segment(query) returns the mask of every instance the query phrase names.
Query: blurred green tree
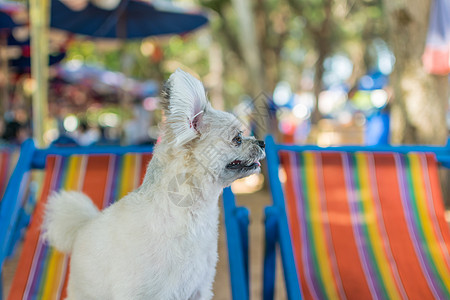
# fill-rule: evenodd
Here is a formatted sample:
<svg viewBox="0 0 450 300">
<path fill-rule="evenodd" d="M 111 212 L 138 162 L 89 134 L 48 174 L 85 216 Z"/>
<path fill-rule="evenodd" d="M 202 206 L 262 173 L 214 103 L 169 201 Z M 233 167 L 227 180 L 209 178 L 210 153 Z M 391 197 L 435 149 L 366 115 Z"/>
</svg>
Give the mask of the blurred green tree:
<svg viewBox="0 0 450 300">
<path fill-rule="evenodd" d="M 408 1 L 396 0 L 383 0 L 389 24 L 390 39 L 389 40 L 396 59 L 394 71 L 391 77 L 392 84 L 394 88 L 394 100 L 392 108 L 392 142 L 399 144 L 446 144 L 448 133 L 446 118 L 446 114 L 448 110 L 448 76 L 429 75 L 424 70 L 421 57 L 424 51 L 429 18 L 431 0 L 412 0 Z"/>
<path fill-rule="evenodd" d="M 317 99 L 323 89 L 324 61 L 337 52 L 345 52 L 353 61 L 354 71 L 348 83 L 353 86 L 373 63 L 370 56 L 371 43 L 376 38 L 384 38 L 385 25 L 381 17 L 381 0 L 352 1 L 348 0 L 333 1 L 329 0 L 286 0 L 282 1 L 268 0 L 239 1 L 221 0 L 200 0 L 201 4 L 215 11 L 219 17 L 219 25 L 212 30 L 218 32 L 212 36 L 221 42 L 227 62 L 234 62 L 234 64 L 226 63 L 226 73 L 234 73 L 231 68 L 240 70 L 240 74 L 247 74 L 241 82 L 247 87 L 246 92 L 257 96 L 261 91 L 272 92 L 277 82 L 288 77 L 291 84 L 297 89 L 304 69 L 312 69 L 314 73 L 314 84 L 313 91 Z M 313 123 L 317 123 L 321 116 L 317 106 L 313 116 Z M 242 28 L 253 23 L 255 28 Z M 293 82 L 292 77 L 298 80 Z"/>
<path fill-rule="evenodd" d="M 82 56 L 85 61 L 98 61 L 105 66 L 114 70 L 123 70 L 125 65 L 129 75 L 139 78 L 151 78 L 162 81 L 177 67 L 183 67 L 195 71 L 203 78 L 214 105 L 219 108 L 231 109 L 242 100 L 242 95 L 246 94 L 263 101 L 264 97 L 257 97 L 262 92 L 271 95 L 277 83 L 281 80 L 289 81 L 295 92 L 306 89 L 311 89 L 317 97 L 324 88 L 324 61 L 335 54 L 343 54 L 353 61 L 353 73 L 346 83 L 350 86 L 354 86 L 360 77 L 376 64 L 377 55 L 372 42 L 377 39 L 385 40 L 386 24 L 382 14 L 382 0 L 280 0 L 196 0 L 197 4 L 210 9 L 210 24 L 208 29 L 181 37 L 177 36 L 131 42 L 120 48 L 106 50 L 91 42 L 82 42 L 93 44 L 85 49 L 80 45 L 69 52 L 69 58 Z M 314 88 L 302 86 L 301 79 L 306 74 L 313 74 Z M 314 123 L 321 117 L 317 109 L 313 119 Z M 143 51 L 144 47 L 152 51 Z"/>
</svg>

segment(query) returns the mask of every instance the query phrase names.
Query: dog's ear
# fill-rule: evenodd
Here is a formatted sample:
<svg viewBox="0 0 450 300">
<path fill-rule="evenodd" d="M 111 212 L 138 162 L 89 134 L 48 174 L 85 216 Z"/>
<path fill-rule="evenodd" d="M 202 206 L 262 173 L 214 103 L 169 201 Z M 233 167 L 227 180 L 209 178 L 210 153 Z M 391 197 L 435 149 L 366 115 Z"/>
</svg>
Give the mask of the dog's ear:
<svg viewBox="0 0 450 300">
<path fill-rule="evenodd" d="M 201 129 L 203 117 L 207 104 L 206 92 L 201 82 L 190 74 L 178 69 L 171 75 L 163 87 L 161 104 L 166 116 L 166 124 L 172 132 L 174 140 L 175 146 L 180 146 L 190 141 L 199 135 Z"/>
</svg>

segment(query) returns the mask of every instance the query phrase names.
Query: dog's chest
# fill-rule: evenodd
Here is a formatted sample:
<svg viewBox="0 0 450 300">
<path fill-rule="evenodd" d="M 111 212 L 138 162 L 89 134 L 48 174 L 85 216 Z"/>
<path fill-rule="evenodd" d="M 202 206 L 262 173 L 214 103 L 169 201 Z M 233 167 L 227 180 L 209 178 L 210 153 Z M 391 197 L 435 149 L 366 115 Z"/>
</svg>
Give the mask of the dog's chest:
<svg viewBox="0 0 450 300">
<path fill-rule="evenodd" d="M 191 296 L 203 286 L 213 279 L 217 260 L 218 224 L 218 208 L 217 211 L 211 211 L 206 217 L 186 225 L 185 230 L 178 232 L 172 232 L 173 235 L 166 238 L 159 239 L 158 243 L 151 243 L 151 249 L 147 255 L 143 255 L 137 265 L 144 266 L 144 275 L 141 280 L 148 286 L 147 290 L 151 291 L 159 288 L 164 287 L 165 291 L 160 291 L 170 299 L 187 299 Z"/>
<path fill-rule="evenodd" d="M 202 273 L 206 267 L 210 267 L 211 263 L 215 265 L 217 254 L 218 230 L 218 213 L 213 212 L 206 217 L 202 217 L 198 220 L 188 225 L 186 229 L 173 237 L 175 238 L 168 240 L 167 247 L 171 254 L 173 254 L 172 259 L 175 269 L 177 265 L 184 269 L 185 267 L 184 274 L 191 273 L 191 276 L 195 277 L 197 273 Z"/>
</svg>

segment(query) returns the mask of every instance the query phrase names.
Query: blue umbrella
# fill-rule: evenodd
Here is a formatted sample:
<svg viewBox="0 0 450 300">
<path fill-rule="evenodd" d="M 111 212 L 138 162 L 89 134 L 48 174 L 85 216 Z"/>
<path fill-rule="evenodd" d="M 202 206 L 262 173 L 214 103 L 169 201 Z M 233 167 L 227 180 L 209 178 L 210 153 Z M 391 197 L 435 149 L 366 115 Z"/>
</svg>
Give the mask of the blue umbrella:
<svg viewBox="0 0 450 300">
<path fill-rule="evenodd" d="M 30 40 L 29 37 L 25 39 L 16 39 L 14 35 L 10 33 L 7 38 L 6 41 L 7 45 L 10 46 L 18 46 L 22 47 L 31 45 L 30 44 Z"/>
<path fill-rule="evenodd" d="M 0 11 L 0 30 L 9 29 L 16 27 L 16 25 L 12 19 L 7 13 Z"/>
<path fill-rule="evenodd" d="M 31 62 L 31 58 L 28 56 L 21 56 L 18 58 L 9 60 L 8 63 L 10 68 L 15 69 L 13 70 L 17 73 L 28 73 L 30 72 Z M 49 56 L 49 65 L 53 65 L 58 63 L 62 61 L 65 58 L 66 54 L 65 52 L 59 52 L 61 53 L 51 54 Z"/>
<path fill-rule="evenodd" d="M 183 34 L 198 28 L 207 23 L 208 19 L 205 13 L 199 12 L 191 12 L 174 7 L 170 8 L 162 8 L 151 2 L 140 0 L 121 0 L 120 4 L 114 10 L 106 10 L 98 7 L 90 2 L 82 11 L 73 11 L 63 3 L 57 0 L 52 0 L 51 7 L 51 17 L 50 26 L 54 28 L 62 29 L 73 33 L 101 38 L 112 38 L 129 39 L 168 34 Z"/>
<path fill-rule="evenodd" d="M 19 47 L 21 52 L 21 56 L 8 60 L 8 66 L 13 69 L 15 73 L 29 73 L 31 65 L 30 39 L 28 38 L 24 40 L 17 40 L 13 34 L 9 34 L 6 40 L 6 45 L 8 46 Z M 49 54 L 49 65 L 53 65 L 60 62 L 65 58 L 66 54 L 65 50 L 61 49 L 60 51 L 53 53 Z"/>
<path fill-rule="evenodd" d="M 20 24 L 16 24 L 16 22 L 12 19 L 12 15 L 19 12 L 24 11 L 25 11 L 25 7 L 21 4 L 12 2 L 5 1 L 1 1 L 0 4 L 0 30 L 9 30 L 17 26 L 23 26 Z"/>
</svg>

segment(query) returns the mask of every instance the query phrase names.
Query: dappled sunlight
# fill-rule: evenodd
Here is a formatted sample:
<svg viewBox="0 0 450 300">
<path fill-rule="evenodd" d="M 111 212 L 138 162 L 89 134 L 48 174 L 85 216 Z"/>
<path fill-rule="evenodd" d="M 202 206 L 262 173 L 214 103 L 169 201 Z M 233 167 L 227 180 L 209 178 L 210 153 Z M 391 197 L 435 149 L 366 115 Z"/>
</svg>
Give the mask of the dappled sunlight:
<svg viewBox="0 0 450 300">
<path fill-rule="evenodd" d="M 258 191 L 263 187 L 264 181 L 264 176 L 261 174 L 254 174 L 244 178 L 234 181 L 231 186 L 232 190 L 235 194 L 249 194 L 254 193 Z"/>
</svg>

